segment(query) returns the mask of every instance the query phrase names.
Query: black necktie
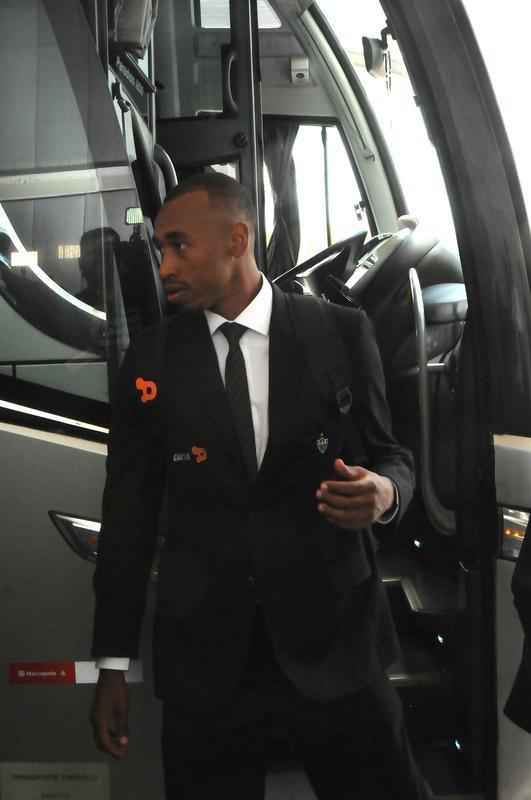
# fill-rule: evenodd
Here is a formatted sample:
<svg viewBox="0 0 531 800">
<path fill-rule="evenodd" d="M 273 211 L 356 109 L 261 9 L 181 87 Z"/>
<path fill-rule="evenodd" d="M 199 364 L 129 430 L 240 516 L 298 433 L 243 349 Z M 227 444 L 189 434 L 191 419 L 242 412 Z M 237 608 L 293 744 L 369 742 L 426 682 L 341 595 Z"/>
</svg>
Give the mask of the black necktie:
<svg viewBox="0 0 531 800">
<path fill-rule="evenodd" d="M 245 463 L 251 477 L 255 478 L 257 471 L 257 465 L 256 448 L 249 392 L 245 364 L 239 341 L 241 337 L 247 328 L 237 323 L 227 323 L 222 324 L 220 329 L 228 341 L 229 347 L 225 369 L 225 385 Z"/>
</svg>

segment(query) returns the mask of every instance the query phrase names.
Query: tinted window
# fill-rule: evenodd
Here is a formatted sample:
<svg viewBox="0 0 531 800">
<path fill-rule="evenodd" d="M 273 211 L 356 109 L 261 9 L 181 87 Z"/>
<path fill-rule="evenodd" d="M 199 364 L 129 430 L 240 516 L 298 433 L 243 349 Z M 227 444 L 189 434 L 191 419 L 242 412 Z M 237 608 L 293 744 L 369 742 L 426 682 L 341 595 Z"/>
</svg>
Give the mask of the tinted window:
<svg viewBox="0 0 531 800">
<path fill-rule="evenodd" d="M 151 262 L 141 215 L 129 212 L 130 225 L 126 224 L 127 210 L 138 208 L 138 199 L 122 136 L 107 83 L 84 13 L 77 2 L 64 3 L 52 0 L 19 0 L 0 5 L 0 26 L 7 31 L 1 57 L 0 90 L 7 103 L 0 132 L 0 375 L 0 400 L 29 397 L 32 383 L 53 390 L 38 397 L 39 407 L 52 412 L 57 401 L 62 412 L 81 418 L 90 418 L 90 403 L 76 404 L 75 397 L 107 402 L 107 361 L 127 346 L 130 331 L 151 319 L 149 305 L 154 293 L 145 281 L 152 281 Z M 107 311 L 113 307 L 113 328 L 107 325 Z M 58 402 L 59 393 L 67 394 L 70 399 Z"/>
<path fill-rule="evenodd" d="M 108 92 L 103 73 L 85 17 L 79 3 L 71 0 L 67 4 L 56 0 L 5 0 L 0 5 L 0 29 L 3 33 L 0 55 L 0 92 L 3 108 L 0 130 L 0 174 L 80 167 L 126 162 L 119 129 L 112 117 L 101 113 L 108 101 Z"/>
</svg>

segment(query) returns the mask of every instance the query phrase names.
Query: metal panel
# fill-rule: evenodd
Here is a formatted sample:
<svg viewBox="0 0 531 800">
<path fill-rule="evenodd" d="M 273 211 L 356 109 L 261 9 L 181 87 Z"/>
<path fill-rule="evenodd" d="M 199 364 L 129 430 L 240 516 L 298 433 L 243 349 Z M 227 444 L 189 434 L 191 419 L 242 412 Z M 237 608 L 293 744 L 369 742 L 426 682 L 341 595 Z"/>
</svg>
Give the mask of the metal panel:
<svg viewBox="0 0 531 800">
<path fill-rule="evenodd" d="M 511 722 L 502 712 L 511 688 L 520 660 L 523 638 L 522 631 L 515 608 L 512 601 L 511 580 L 515 566 L 513 562 L 500 560 L 497 564 L 497 592 L 496 615 L 497 642 L 498 722 L 498 800 L 530 800 L 529 778 L 531 757 L 531 736 Z"/>
<path fill-rule="evenodd" d="M 0 176 L 0 201 L 20 200 L 88 194 L 127 189 L 135 189 L 130 167 L 126 164 L 95 169 L 73 170 L 19 174 L 8 176 Z"/>
<path fill-rule="evenodd" d="M 0 449 L 4 464 L 0 492 L 3 521 L 0 543 L 0 561 L 4 566 L 0 588 L 4 604 L 9 606 L 9 614 L 0 614 L 1 670 L 4 676 L 8 674 L 8 663 L 18 661 L 89 661 L 93 607 L 92 579 L 93 565 L 77 556 L 67 545 L 47 515 L 50 510 L 57 509 L 91 519 L 99 518 L 105 471 L 106 447 L 100 444 L 0 423 Z M 148 619 L 141 649 L 145 683 L 131 687 L 130 751 L 125 762 L 119 764 L 99 753 L 93 744 L 89 716 L 94 689 L 92 685 L 10 685 L 4 679 L 0 686 L 0 704 L 4 726 L 9 735 L 2 738 L 2 759 L 11 762 L 103 762 L 109 764 L 111 772 L 111 797 L 122 800 L 160 800 L 163 796 L 159 749 L 159 705 L 152 698 L 150 624 Z"/>
<path fill-rule="evenodd" d="M 514 436 L 494 436 L 495 457 L 496 495 L 498 504 L 502 506 L 521 508 L 527 508 L 531 506 L 531 438 Z"/>
<path fill-rule="evenodd" d="M 23 380 L 63 391 L 70 394 L 74 394 L 103 402 L 108 402 L 107 367 L 105 362 L 98 363 L 33 364 L 17 366 L 17 377 Z"/>
</svg>

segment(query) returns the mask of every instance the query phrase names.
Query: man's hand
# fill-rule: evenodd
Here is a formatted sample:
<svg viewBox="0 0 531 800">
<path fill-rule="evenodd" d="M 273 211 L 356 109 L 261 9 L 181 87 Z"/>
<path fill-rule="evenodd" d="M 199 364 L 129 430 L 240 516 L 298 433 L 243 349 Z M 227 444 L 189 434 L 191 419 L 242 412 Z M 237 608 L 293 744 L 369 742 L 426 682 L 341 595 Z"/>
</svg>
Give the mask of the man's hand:
<svg viewBox="0 0 531 800">
<path fill-rule="evenodd" d="M 117 759 L 121 759 L 127 754 L 128 740 L 128 688 L 122 670 L 100 669 L 91 715 L 91 721 L 93 728 L 96 745 L 101 751 L 109 754 Z"/>
<path fill-rule="evenodd" d="M 331 523 L 343 529 L 351 530 L 365 527 L 378 520 L 393 504 L 395 496 L 394 486 L 390 479 L 358 466 L 347 466 L 342 459 L 335 459 L 334 467 L 338 480 L 328 480 L 322 483 L 316 493 L 318 504 L 318 511 Z"/>
</svg>

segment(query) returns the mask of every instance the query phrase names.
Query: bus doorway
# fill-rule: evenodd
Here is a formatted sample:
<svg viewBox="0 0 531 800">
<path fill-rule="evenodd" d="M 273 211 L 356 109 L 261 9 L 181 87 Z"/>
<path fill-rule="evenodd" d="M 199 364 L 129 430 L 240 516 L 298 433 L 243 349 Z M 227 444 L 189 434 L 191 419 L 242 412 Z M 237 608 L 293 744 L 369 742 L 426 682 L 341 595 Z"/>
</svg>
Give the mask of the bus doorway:
<svg viewBox="0 0 531 800">
<path fill-rule="evenodd" d="M 258 210 L 257 256 L 265 274 L 286 291 L 312 292 L 339 304 L 363 306 L 372 320 L 382 353 L 396 433 L 416 453 L 418 489 L 408 516 L 392 541 L 380 536 L 379 563 L 404 649 L 390 676 L 402 695 L 418 758 L 437 795 L 444 797 L 522 798 L 528 774 L 522 769 L 515 785 L 515 754 L 527 753 L 527 734 L 514 731 L 500 714 L 515 669 L 519 644 L 510 591 L 515 542 L 521 542 L 529 507 L 527 473 L 530 379 L 527 217 L 502 122 L 464 4 L 456 0 L 365 0 L 356 4 L 273 1 L 120 2 L 23 0 L 1 5 L 0 20 L 6 36 L 0 79 L 8 113 L 0 132 L 0 428 L 4 465 L 0 494 L 4 515 L 1 542 L 2 590 L 9 613 L 2 618 L 4 684 L 0 701 L 5 715 L 0 786 L 8 797 L 23 798 L 24 774 L 51 792 L 50 763 L 59 775 L 85 775 L 97 788 L 92 797 L 162 797 L 158 746 L 159 712 L 151 697 L 149 622 L 145 627 L 141 661 L 129 671 L 133 699 L 131 753 L 126 765 L 109 764 L 93 748 L 87 720 L 97 669 L 88 656 L 92 613 L 92 575 L 97 549 L 111 397 L 124 352 L 138 331 L 166 315 L 152 239 L 153 220 L 167 191 L 195 171 L 220 170 L 238 178 L 251 190 Z M 311 792 L 282 747 L 273 753 L 268 798 L 296 791 L 309 800 Z M 150 589 L 158 579 L 154 563 Z"/>
</svg>

